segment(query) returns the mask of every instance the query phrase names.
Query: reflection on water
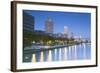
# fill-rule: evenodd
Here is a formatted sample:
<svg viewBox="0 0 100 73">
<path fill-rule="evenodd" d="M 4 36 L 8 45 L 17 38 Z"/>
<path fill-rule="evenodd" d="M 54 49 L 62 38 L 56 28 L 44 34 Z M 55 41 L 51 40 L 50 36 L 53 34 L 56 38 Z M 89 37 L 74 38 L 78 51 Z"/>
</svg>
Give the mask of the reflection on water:
<svg viewBox="0 0 100 73">
<path fill-rule="evenodd" d="M 40 62 L 55 61 L 60 61 L 75 60 L 80 60 L 87 59 L 91 59 L 91 48 L 90 44 L 87 44 L 83 43 L 83 44 L 66 47 L 60 48 L 55 48 L 50 50 L 38 51 L 37 51 L 33 53 L 28 54 L 30 53 L 24 53 L 23 58 L 23 62 Z"/>
</svg>

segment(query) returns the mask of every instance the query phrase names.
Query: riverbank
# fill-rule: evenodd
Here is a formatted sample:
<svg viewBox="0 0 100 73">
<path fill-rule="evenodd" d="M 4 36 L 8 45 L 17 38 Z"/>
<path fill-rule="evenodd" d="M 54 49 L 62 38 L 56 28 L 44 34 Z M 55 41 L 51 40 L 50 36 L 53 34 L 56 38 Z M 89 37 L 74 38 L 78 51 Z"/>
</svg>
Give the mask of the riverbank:
<svg viewBox="0 0 100 73">
<path fill-rule="evenodd" d="M 34 52 L 39 51 L 49 50 L 57 48 L 69 47 L 70 46 L 82 44 L 84 43 L 79 43 L 77 44 L 72 44 L 60 45 L 49 46 L 45 45 L 34 45 L 27 47 L 24 48 L 24 51 L 26 51 L 30 50 Z"/>
</svg>

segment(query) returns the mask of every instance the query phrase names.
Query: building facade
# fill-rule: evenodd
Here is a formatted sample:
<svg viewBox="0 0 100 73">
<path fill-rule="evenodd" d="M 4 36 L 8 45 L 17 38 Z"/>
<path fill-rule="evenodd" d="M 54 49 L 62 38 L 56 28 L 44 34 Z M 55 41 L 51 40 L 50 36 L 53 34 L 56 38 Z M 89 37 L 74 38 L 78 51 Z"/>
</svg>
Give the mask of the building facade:
<svg viewBox="0 0 100 73">
<path fill-rule="evenodd" d="M 31 15 L 24 11 L 23 12 L 23 30 L 26 31 L 33 32 L 34 30 L 34 16 Z"/>
<path fill-rule="evenodd" d="M 45 32 L 48 33 L 53 33 L 53 28 L 54 30 L 53 24 L 53 20 L 51 18 L 47 18 L 45 22 Z"/>
<path fill-rule="evenodd" d="M 68 38 L 69 32 L 68 27 L 66 26 L 64 26 L 64 30 L 63 35 L 64 38 Z"/>
</svg>

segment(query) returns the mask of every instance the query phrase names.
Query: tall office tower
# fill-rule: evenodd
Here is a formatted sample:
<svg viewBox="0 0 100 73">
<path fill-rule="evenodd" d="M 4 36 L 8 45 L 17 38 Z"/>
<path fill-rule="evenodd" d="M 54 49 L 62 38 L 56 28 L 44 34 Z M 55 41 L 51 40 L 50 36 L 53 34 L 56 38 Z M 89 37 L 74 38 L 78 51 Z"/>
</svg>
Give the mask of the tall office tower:
<svg viewBox="0 0 100 73">
<path fill-rule="evenodd" d="M 68 34 L 69 33 L 68 28 L 67 26 L 64 26 L 64 34 Z"/>
<path fill-rule="evenodd" d="M 64 30 L 63 35 L 66 39 L 67 38 L 69 37 L 68 33 L 69 35 L 69 31 L 67 26 L 64 26 Z"/>
<path fill-rule="evenodd" d="M 34 16 L 31 15 L 24 11 L 23 12 L 23 30 L 26 31 L 33 32 L 34 30 Z"/>
<path fill-rule="evenodd" d="M 48 33 L 53 33 L 53 29 L 54 29 L 53 25 L 53 21 L 50 17 L 46 19 L 45 24 L 45 32 Z"/>
<path fill-rule="evenodd" d="M 31 62 L 32 61 L 32 57 L 31 56 L 32 54 L 31 53 L 28 53 L 28 51 L 25 51 L 25 49 L 27 49 L 27 48 L 25 48 L 25 47 L 29 46 L 31 42 L 29 39 L 30 39 L 29 35 L 27 35 L 27 32 L 32 32 L 33 33 L 34 32 L 34 16 L 31 15 L 25 11 L 23 10 L 23 31 L 24 33 L 23 33 L 23 46 L 24 48 L 23 48 L 23 62 Z M 27 35 L 27 36 L 26 35 Z"/>
</svg>

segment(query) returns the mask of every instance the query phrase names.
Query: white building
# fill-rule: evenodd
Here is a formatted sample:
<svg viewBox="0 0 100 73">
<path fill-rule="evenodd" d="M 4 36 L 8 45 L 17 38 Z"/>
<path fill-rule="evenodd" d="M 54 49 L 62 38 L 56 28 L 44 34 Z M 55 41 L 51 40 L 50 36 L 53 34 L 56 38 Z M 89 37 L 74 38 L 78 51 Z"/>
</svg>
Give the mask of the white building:
<svg viewBox="0 0 100 73">
<path fill-rule="evenodd" d="M 48 33 L 53 33 L 53 32 L 54 26 L 53 28 L 54 24 L 53 26 L 53 20 L 51 18 L 47 18 L 45 22 L 45 32 Z"/>
</svg>

